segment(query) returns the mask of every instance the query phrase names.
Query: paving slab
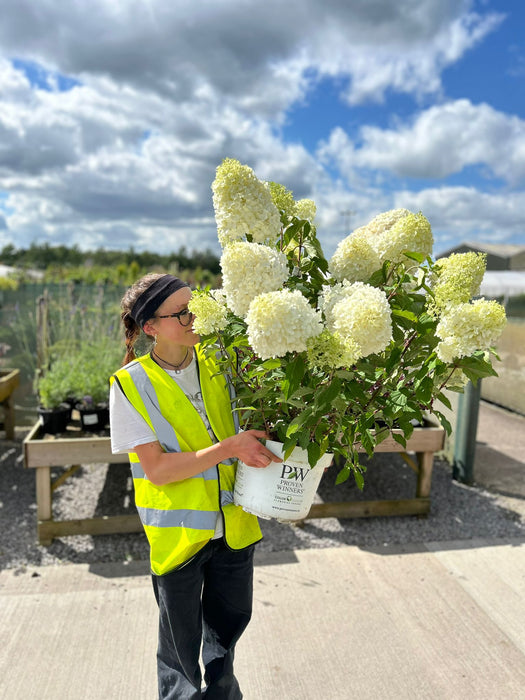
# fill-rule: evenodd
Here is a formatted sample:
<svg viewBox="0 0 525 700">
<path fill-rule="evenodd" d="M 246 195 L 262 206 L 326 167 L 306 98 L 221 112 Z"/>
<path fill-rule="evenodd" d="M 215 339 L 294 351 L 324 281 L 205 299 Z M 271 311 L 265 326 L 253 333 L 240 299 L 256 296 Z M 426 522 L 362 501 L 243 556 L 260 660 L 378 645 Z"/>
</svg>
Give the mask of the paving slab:
<svg viewBox="0 0 525 700">
<path fill-rule="evenodd" d="M 238 646 L 236 668 L 246 700 L 402 700 L 414 698 L 453 700 L 514 700 L 525 697 L 525 540 L 480 540 L 365 549 L 346 547 L 257 554 L 253 620 Z M 127 564 L 70 565 L 9 570 L 0 573 L 0 626 L 3 642 L 0 651 L 0 698 L 51 700 L 150 700 L 155 697 L 156 608 L 145 561 Z"/>
<path fill-rule="evenodd" d="M 507 410 L 481 400 L 479 410 L 474 468 L 474 481 L 476 485 L 481 486 L 493 492 L 510 495 L 525 500 L 525 416 Z"/>
</svg>

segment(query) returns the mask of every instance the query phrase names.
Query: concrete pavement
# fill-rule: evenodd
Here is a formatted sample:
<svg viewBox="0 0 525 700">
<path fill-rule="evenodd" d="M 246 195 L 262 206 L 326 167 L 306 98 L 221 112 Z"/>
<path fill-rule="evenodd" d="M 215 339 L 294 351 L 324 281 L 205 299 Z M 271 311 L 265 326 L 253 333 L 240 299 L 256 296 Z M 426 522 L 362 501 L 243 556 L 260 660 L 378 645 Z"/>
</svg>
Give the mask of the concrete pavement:
<svg viewBox="0 0 525 700">
<path fill-rule="evenodd" d="M 353 546 L 259 555 L 255 572 L 255 600 L 253 620 L 238 646 L 236 668 L 246 700 L 403 700 L 407 699 L 480 700 L 516 700 L 525 696 L 525 541 L 480 540 L 364 550 Z M 0 573 L 2 644 L 0 648 L 0 698 L 7 700 L 152 700 L 156 695 L 155 660 L 156 632 L 156 608 L 145 563 L 135 562 L 127 566 L 111 564 L 75 565 L 7 570 Z"/>
</svg>

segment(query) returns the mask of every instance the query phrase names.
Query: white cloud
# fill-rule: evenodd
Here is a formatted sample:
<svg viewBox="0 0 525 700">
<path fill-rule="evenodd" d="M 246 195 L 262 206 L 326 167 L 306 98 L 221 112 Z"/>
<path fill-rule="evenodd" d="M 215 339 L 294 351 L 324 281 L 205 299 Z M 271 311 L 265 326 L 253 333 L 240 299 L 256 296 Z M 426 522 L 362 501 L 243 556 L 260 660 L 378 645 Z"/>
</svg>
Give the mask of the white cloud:
<svg viewBox="0 0 525 700">
<path fill-rule="evenodd" d="M 353 144 L 342 129 L 335 130 L 315 157 L 300 143 L 285 143 L 278 132 L 290 107 L 307 99 L 309 89 L 324 76 L 336 77 L 349 104 L 383 100 L 392 90 L 416 97 L 441 93 L 441 70 L 459 59 L 498 26 L 503 16 L 495 13 L 474 14 L 470 0 L 376 0 L 301 0 L 256 2 L 252 0 L 141 1 L 94 0 L 90 3 L 57 3 L 53 0 L 3 0 L 0 28 L 0 87 L 3 103 L 0 113 L 0 189 L 10 193 L 4 205 L 7 228 L 0 230 L 0 244 L 16 237 L 17 245 L 27 245 L 34 239 L 90 245 L 191 247 L 216 246 L 210 189 L 216 167 L 226 155 L 250 164 L 261 178 L 283 181 L 298 197 L 312 196 L 317 200 L 320 226 L 328 248 L 341 237 L 349 218 L 340 212 L 353 210 L 352 227 L 389 208 L 393 195 L 383 192 L 383 179 L 391 173 L 405 178 L 434 167 L 433 172 L 449 172 L 440 154 L 447 137 L 460 147 L 455 154 L 458 169 L 475 161 L 477 144 L 460 146 L 460 128 L 470 120 L 474 141 L 482 134 L 485 143 L 513 125 L 515 135 L 508 145 L 511 173 L 519 178 L 521 123 L 492 110 L 452 103 L 457 113 L 447 129 L 437 129 L 446 112 L 422 112 L 412 124 L 389 130 L 362 130 L 362 143 Z M 32 85 L 22 70 L 14 70 L 11 60 L 32 61 L 45 90 Z M 503 158 L 498 162 L 493 148 L 482 162 L 505 178 Z M 57 89 L 62 75 L 70 76 L 77 84 L 64 93 Z M 401 152 L 407 142 L 414 146 L 411 160 Z"/>
<path fill-rule="evenodd" d="M 467 166 L 476 165 L 487 166 L 493 174 L 512 183 L 518 183 L 525 175 L 525 121 L 515 116 L 504 114 L 486 104 L 474 105 L 469 100 L 463 99 L 432 107 L 422 112 L 411 124 L 384 130 L 368 126 L 361 130 L 362 146 L 354 152 L 354 162 L 363 167 L 388 170 L 400 177 L 441 178 L 459 172 Z"/>
<path fill-rule="evenodd" d="M 525 233 L 523 214 L 525 210 L 525 191 L 498 193 L 481 192 L 472 187 L 441 187 L 425 189 L 418 192 L 400 191 L 396 193 L 393 201 L 395 207 L 405 207 L 413 211 L 422 211 L 429 220 L 436 235 L 435 251 L 439 253 L 445 246 L 447 232 L 454 231 L 456 237 L 462 240 L 477 239 L 496 242 L 511 242 L 514 237 L 523 237 Z"/>
<path fill-rule="evenodd" d="M 324 43 L 320 50 L 322 70 L 328 74 L 349 76 L 350 81 L 346 91 L 346 98 L 350 104 L 358 104 L 369 100 L 383 101 L 387 90 L 416 95 L 417 98 L 441 91 L 441 74 L 443 69 L 457 61 L 503 21 L 504 14 L 492 13 L 482 16 L 468 10 L 470 2 L 453 3 L 437 1 L 421 2 L 407 0 L 396 4 L 385 2 L 379 9 L 375 4 L 366 6 L 370 22 L 358 23 L 352 22 L 352 27 L 344 27 L 345 31 L 341 33 L 341 26 L 337 20 L 330 38 L 318 36 Z"/>
<path fill-rule="evenodd" d="M 216 246 L 210 188 L 215 168 L 225 156 L 233 154 L 253 166 L 261 178 L 283 179 L 301 196 L 309 193 L 316 170 L 314 160 L 301 145 L 285 144 L 276 136 L 267 122 L 250 118 L 228 104 L 223 105 L 214 95 L 180 106 L 153 94 L 143 94 L 131 87 L 121 89 L 108 79 L 98 79 L 64 93 L 34 89 L 20 73 L 3 61 L 1 65 L 4 84 L 13 86 L 6 108 L 0 113 L 0 129 L 5 135 L 0 152 L 0 187 L 11 193 L 6 203 L 11 212 L 6 217 L 9 229 L 2 237 L 5 241 L 10 231 L 17 231 L 19 243 L 27 244 L 37 237 L 41 240 L 81 242 L 82 247 L 99 241 L 104 231 L 109 245 L 123 245 L 133 228 L 133 244 L 140 248 L 149 245 L 156 227 L 166 244 L 203 247 L 204 243 Z M 165 232 L 169 229 L 177 233 L 170 236 Z"/>
<path fill-rule="evenodd" d="M 439 91 L 441 70 L 461 57 L 501 22 L 503 15 L 491 12 L 482 16 L 470 11 L 472 1 L 432 0 L 378 0 L 372 4 L 366 0 L 291 0 L 247 1 L 233 0 L 201 0 L 197 3 L 183 0 L 168 4 L 164 0 L 132 1 L 117 4 L 112 0 L 60 4 L 50 0 L 39 0 L 38 6 L 30 0 L 3 0 L 0 41 L 8 55 L 16 56 L 22 48 L 24 55 L 77 77 L 106 76 L 118 82 L 169 97 L 179 103 L 194 100 L 202 89 L 210 89 L 267 119 L 276 117 L 302 95 L 308 83 L 303 74 L 307 68 L 324 75 L 342 75 L 350 79 L 347 95 L 351 103 L 383 98 L 386 89 L 416 94 Z"/>
<path fill-rule="evenodd" d="M 329 138 L 319 149 L 319 156 L 325 163 L 334 162 L 351 183 L 363 176 L 359 169 L 389 173 L 401 178 L 443 178 L 461 171 L 468 166 L 483 166 L 482 175 L 490 177 L 496 176 L 514 185 L 525 178 L 525 120 L 498 111 L 486 104 L 474 105 L 469 100 L 463 99 L 431 107 L 421 112 L 409 123 L 397 123 L 396 128 L 384 129 L 365 125 L 354 143 L 341 128 L 334 129 Z"/>
</svg>

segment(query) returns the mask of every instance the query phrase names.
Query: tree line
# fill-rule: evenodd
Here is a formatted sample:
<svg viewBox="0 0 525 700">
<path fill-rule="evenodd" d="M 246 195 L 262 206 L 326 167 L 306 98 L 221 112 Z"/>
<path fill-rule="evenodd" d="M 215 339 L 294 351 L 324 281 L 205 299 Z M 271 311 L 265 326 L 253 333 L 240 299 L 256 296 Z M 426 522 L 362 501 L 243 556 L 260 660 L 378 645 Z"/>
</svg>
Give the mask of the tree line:
<svg viewBox="0 0 525 700">
<path fill-rule="evenodd" d="M 127 250 L 114 250 L 102 248 L 85 251 L 79 249 L 77 245 L 70 246 L 60 245 L 53 246 L 48 243 L 37 244 L 33 242 L 28 248 L 17 248 L 12 244 L 5 245 L 0 252 L 0 260 L 2 264 L 25 269 L 29 268 L 44 271 L 51 267 L 113 267 L 121 265 L 128 266 L 134 263 L 141 269 L 166 268 L 194 269 L 200 268 L 214 274 L 220 274 L 219 258 L 210 249 L 189 252 L 183 245 L 178 251 L 163 254 L 147 251 L 136 251 L 132 246 Z"/>
</svg>

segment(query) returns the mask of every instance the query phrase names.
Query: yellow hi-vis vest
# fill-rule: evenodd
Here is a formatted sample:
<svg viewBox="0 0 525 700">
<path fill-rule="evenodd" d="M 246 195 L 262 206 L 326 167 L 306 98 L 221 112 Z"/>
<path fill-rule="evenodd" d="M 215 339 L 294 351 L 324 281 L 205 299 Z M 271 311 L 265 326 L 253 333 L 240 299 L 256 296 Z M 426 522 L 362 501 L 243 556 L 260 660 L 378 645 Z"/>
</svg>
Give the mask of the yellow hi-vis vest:
<svg viewBox="0 0 525 700">
<path fill-rule="evenodd" d="M 151 568 L 154 574 L 161 575 L 181 566 L 196 554 L 214 535 L 217 515 L 220 511 L 223 517 L 225 541 L 232 550 L 242 549 L 262 539 L 257 518 L 233 503 L 233 494 L 237 461 L 227 460 L 194 476 L 162 486 L 153 485 L 145 475 L 136 453 L 129 453 L 134 486 L 136 505 L 150 545 Z M 180 388 L 167 373 L 154 362 L 148 354 L 133 361 L 116 372 L 110 381 L 117 381 L 122 391 L 154 432 L 165 452 L 193 452 L 214 444 L 200 415 Z M 207 415 L 214 434 L 220 441 L 234 434 L 238 428 L 231 411 L 232 385 L 218 370 L 214 359 L 206 358 L 201 348 L 195 347 L 200 386 Z"/>
</svg>

